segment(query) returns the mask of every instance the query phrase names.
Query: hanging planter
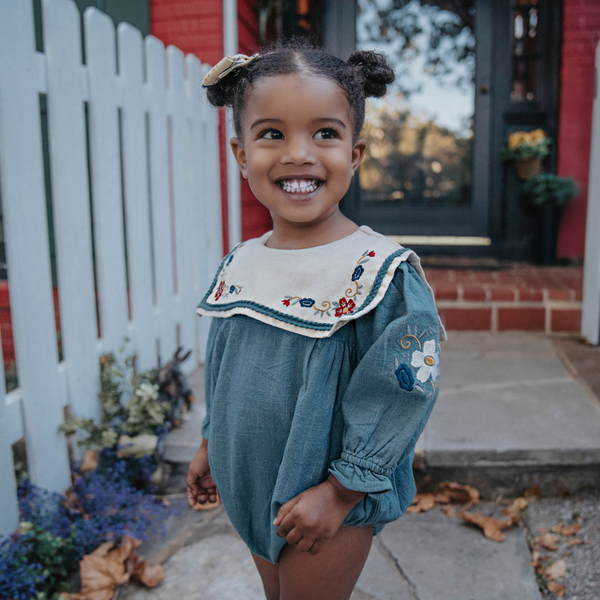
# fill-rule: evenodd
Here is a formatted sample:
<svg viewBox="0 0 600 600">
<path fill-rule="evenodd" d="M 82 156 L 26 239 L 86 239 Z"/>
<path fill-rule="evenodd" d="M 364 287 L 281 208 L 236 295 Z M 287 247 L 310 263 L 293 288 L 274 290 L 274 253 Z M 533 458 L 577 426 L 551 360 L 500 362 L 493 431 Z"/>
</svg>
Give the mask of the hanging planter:
<svg viewBox="0 0 600 600">
<path fill-rule="evenodd" d="M 519 179 L 523 181 L 526 181 L 537 175 L 541 172 L 542 157 L 535 157 L 530 159 L 520 160 L 513 160 L 513 166 L 516 174 Z"/>
<path fill-rule="evenodd" d="M 546 135 L 545 131 L 541 129 L 537 129 L 530 132 L 518 131 L 510 134 L 502 150 L 502 160 L 512 162 L 517 176 L 520 180 L 526 181 L 537 175 L 541 172 L 542 158 L 548 154 L 551 141 Z"/>
</svg>

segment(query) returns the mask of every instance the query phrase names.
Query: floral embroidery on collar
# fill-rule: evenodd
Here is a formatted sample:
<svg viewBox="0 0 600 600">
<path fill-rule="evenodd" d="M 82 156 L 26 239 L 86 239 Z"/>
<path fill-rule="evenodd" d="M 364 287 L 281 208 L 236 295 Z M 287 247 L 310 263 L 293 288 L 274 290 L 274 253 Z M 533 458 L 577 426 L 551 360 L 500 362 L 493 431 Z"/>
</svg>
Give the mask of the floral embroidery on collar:
<svg viewBox="0 0 600 600">
<path fill-rule="evenodd" d="M 226 298 L 231 294 L 239 295 L 243 288 L 243 286 L 237 285 L 226 285 L 226 278 L 227 274 L 225 268 L 229 266 L 233 260 L 236 253 L 244 244 L 243 242 L 233 250 L 226 262 L 221 273 L 221 279 L 214 295 L 214 300 L 217 301 L 222 297 Z"/>
<path fill-rule="evenodd" d="M 335 301 L 326 300 L 321 303 L 319 308 L 314 299 L 300 296 L 284 296 L 282 302 L 285 307 L 293 306 L 297 304 L 304 308 L 314 308 L 314 315 L 324 315 L 331 316 L 331 310 L 335 308 L 335 317 L 341 317 L 348 314 L 353 314 L 356 304 L 353 299 L 358 295 L 362 295 L 362 291 L 363 286 L 358 283 L 365 270 L 364 266 L 371 258 L 375 257 L 375 251 L 371 250 L 366 250 L 358 260 L 351 276 L 351 287 L 347 288 L 344 295 L 339 300 Z"/>
</svg>

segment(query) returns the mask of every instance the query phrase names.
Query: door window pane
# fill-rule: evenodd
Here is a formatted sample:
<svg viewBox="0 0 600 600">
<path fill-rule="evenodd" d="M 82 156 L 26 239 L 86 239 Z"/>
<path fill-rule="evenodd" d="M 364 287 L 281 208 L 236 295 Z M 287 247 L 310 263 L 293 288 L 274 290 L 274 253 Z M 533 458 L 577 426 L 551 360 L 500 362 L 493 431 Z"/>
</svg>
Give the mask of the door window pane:
<svg viewBox="0 0 600 600">
<path fill-rule="evenodd" d="M 517 0 L 513 8 L 512 46 L 513 64 L 513 77 L 511 93 L 511 101 L 516 102 L 530 102 L 536 100 L 536 94 L 537 74 L 539 58 L 539 0 Z"/>
<path fill-rule="evenodd" d="M 359 171 L 362 199 L 366 202 L 394 202 L 413 205 L 465 206 L 471 202 L 471 174 L 474 107 L 475 47 L 474 25 L 475 13 L 473 0 L 439 0 L 435 2 L 423 0 L 357 0 L 357 49 L 381 51 L 390 60 L 397 78 L 384 99 L 368 100 L 366 124 L 363 134 L 368 142 L 367 153 Z"/>
</svg>

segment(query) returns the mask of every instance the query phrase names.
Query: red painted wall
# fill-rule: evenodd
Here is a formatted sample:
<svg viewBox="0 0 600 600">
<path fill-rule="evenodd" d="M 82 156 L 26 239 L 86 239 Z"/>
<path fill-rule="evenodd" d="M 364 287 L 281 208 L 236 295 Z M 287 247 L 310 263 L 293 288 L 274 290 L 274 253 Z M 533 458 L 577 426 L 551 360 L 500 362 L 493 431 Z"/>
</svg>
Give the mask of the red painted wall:
<svg viewBox="0 0 600 600">
<path fill-rule="evenodd" d="M 242 212 L 242 240 L 246 240 L 261 235 L 272 228 L 270 213 L 256 198 L 249 187 L 247 181 L 242 180 L 241 192 Z M 256 0 L 238 0 L 238 6 L 239 24 L 238 28 L 239 46 L 239 51 L 244 54 L 250 55 L 257 51 L 259 38 L 258 21 L 258 15 L 256 7 Z"/>
<path fill-rule="evenodd" d="M 176 45 L 186 53 L 192 53 L 199 57 L 202 62 L 213 65 L 223 57 L 223 13 L 222 0 L 150 0 L 150 21 L 151 33 L 166 44 Z M 242 236 L 243 240 L 258 236 L 271 228 L 271 220 L 268 211 L 258 202 L 245 182 L 242 182 Z M 250 55 L 258 49 L 258 18 L 255 0 L 238 0 L 238 22 L 239 52 Z M 220 150 L 224 252 L 228 251 L 226 155 L 230 150 L 225 137 L 224 118 L 225 112 L 220 110 Z"/>
<path fill-rule="evenodd" d="M 558 142 L 558 171 L 559 175 L 575 177 L 581 188 L 581 194 L 565 209 L 562 219 L 557 248 L 558 255 L 564 257 L 583 257 L 587 201 L 592 111 L 594 92 L 594 63 L 595 47 L 600 38 L 600 2 L 596 0 L 563 0 L 563 32 L 560 110 Z"/>
</svg>

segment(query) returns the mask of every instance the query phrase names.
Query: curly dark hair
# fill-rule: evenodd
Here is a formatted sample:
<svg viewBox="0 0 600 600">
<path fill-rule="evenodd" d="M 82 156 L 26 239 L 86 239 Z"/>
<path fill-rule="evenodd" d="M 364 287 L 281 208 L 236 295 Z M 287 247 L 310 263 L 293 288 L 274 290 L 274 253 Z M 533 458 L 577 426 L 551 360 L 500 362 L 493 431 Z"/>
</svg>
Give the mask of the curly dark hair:
<svg viewBox="0 0 600 600">
<path fill-rule="evenodd" d="M 372 51 L 354 51 L 346 62 L 323 49 L 303 40 L 296 39 L 283 42 L 279 42 L 262 50 L 258 59 L 245 66 L 236 69 L 215 84 L 206 88 L 209 102 L 215 107 L 228 106 L 233 107 L 233 118 L 236 135 L 242 140 L 241 115 L 250 90 L 259 78 L 296 73 L 306 73 L 330 79 L 340 87 L 347 97 L 353 116 L 354 139 L 358 138 L 363 126 L 365 114 L 365 98 L 370 97 L 381 97 L 385 95 L 388 85 L 394 81 L 394 73 L 384 56 Z"/>
</svg>

